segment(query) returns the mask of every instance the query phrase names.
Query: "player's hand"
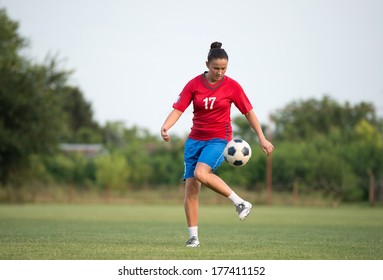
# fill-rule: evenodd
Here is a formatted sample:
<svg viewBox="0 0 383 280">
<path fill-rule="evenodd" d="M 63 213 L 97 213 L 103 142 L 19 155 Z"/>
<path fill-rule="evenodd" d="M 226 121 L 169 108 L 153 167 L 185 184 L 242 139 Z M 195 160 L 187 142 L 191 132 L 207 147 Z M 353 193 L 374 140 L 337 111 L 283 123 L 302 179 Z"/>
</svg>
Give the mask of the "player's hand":
<svg viewBox="0 0 383 280">
<path fill-rule="evenodd" d="M 273 152 L 274 148 L 273 144 L 266 139 L 262 139 L 260 142 L 260 145 L 264 153 L 268 156 Z"/>
<path fill-rule="evenodd" d="M 171 138 L 168 134 L 167 132 L 168 130 L 166 128 L 162 127 L 161 130 L 161 137 L 162 137 L 164 141 L 168 142 L 172 139 Z"/>
</svg>

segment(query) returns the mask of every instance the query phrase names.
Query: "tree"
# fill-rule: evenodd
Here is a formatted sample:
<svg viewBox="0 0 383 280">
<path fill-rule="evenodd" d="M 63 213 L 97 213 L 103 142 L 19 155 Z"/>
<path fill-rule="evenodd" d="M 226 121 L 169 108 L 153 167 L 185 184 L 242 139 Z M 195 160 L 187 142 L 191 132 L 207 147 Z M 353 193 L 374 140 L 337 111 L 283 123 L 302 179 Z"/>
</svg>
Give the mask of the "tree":
<svg viewBox="0 0 383 280">
<path fill-rule="evenodd" d="M 276 126 L 275 135 L 275 139 L 279 140 L 288 140 L 311 139 L 317 135 L 329 134 L 335 128 L 339 129 L 345 138 L 349 138 L 352 133 L 355 126 L 361 119 L 365 119 L 373 125 L 379 127 L 379 121 L 376 115 L 374 105 L 363 102 L 352 107 L 348 102 L 343 106 L 328 96 L 324 96 L 321 100 L 311 99 L 300 101 L 295 101 L 289 104 L 283 109 L 272 115 L 272 118 Z"/>
<path fill-rule="evenodd" d="M 61 141 L 69 142 L 88 143 L 98 143 L 102 142 L 102 136 L 101 129 L 98 124 L 93 118 L 93 112 L 92 107 L 90 103 L 86 101 L 80 89 L 76 87 L 66 85 L 59 93 L 61 100 L 62 110 L 66 117 L 67 121 L 68 129 L 66 135 L 63 135 Z"/>
<path fill-rule="evenodd" d="M 316 189 L 344 200 L 357 200 L 366 198 L 368 187 L 368 176 L 382 176 L 383 162 L 382 158 L 383 150 L 381 125 L 382 120 L 377 117 L 374 106 L 364 102 L 351 106 L 348 102 L 343 105 L 326 96 L 319 100 L 311 99 L 304 101 L 290 103 L 285 108 L 274 114 L 273 119 L 276 125 L 275 140 L 277 148 L 273 159 L 274 179 L 278 182 L 291 184 L 291 180 L 297 180 L 312 189 Z"/>
<path fill-rule="evenodd" d="M 131 169 L 123 156 L 118 154 L 114 154 L 112 155 L 106 155 L 95 159 L 96 171 L 96 178 L 98 185 L 102 187 L 106 191 L 112 190 L 119 191 L 123 190 L 128 184 L 128 179 L 131 174 Z"/>
<path fill-rule="evenodd" d="M 11 183 L 20 184 L 29 165 L 31 156 L 37 154 L 44 154 L 51 153 L 57 149 L 58 143 L 66 135 L 73 134 L 72 138 L 85 136 L 93 139 L 88 131 L 80 130 L 85 127 L 98 129 L 91 117 L 92 112 L 89 104 L 84 101 L 80 91 L 67 85 L 68 78 L 71 72 L 59 69 L 55 58 L 48 58 L 44 64 L 37 64 L 24 57 L 20 53 L 27 45 L 25 39 L 18 35 L 18 23 L 9 19 L 4 9 L 0 9 L 0 185 Z"/>
<path fill-rule="evenodd" d="M 57 133 L 61 128 L 61 115 L 57 111 L 58 100 L 54 93 L 66 78 L 66 72 L 56 71 L 54 62 L 47 66 L 35 65 L 20 55 L 20 51 L 26 46 L 26 40 L 17 35 L 18 23 L 9 19 L 3 8 L 0 12 L 0 36 L 1 40 L 0 49 L 0 169 L 0 183 L 4 185 L 12 178 L 16 182 L 22 178 L 23 169 L 28 166 L 29 158 L 32 154 L 50 151 L 54 146 L 57 140 Z"/>
<path fill-rule="evenodd" d="M 19 53 L 21 49 L 25 47 L 27 43 L 26 39 L 21 37 L 17 33 L 19 27 L 18 23 L 9 19 L 5 9 L 0 9 L 0 65 L 4 66 L 5 65 L 12 66 L 13 63 L 17 64 L 19 60 Z"/>
<path fill-rule="evenodd" d="M 359 182 L 358 182 L 362 187 L 364 198 L 368 198 L 370 180 L 373 178 L 383 178 L 383 146 L 382 133 L 370 123 L 363 118 L 354 128 L 354 140 L 347 145 L 347 150 L 344 151 L 344 158 L 348 161 L 353 163 L 353 172 L 357 175 Z"/>
</svg>

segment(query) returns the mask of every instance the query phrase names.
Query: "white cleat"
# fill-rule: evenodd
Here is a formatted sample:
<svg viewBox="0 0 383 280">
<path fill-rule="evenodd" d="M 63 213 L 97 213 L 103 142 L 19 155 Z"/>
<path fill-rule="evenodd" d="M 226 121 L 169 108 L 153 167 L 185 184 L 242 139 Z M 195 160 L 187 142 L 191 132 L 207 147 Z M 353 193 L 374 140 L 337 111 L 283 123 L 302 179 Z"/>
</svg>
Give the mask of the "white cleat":
<svg viewBox="0 0 383 280">
<path fill-rule="evenodd" d="M 245 201 L 237 205 L 236 206 L 236 210 L 239 216 L 239 218 L 241 221 L 245 220 L 248 215 L 249 215 L 252 208 L 252 204 L 246 201 Z"/>
<path fill-rule="evenodd" d="M 199 247 L 200 245 L 200 243 L 197 237 L 195 236 L 191 237 L 186 243 L 186 247 Z"/>
</svg>

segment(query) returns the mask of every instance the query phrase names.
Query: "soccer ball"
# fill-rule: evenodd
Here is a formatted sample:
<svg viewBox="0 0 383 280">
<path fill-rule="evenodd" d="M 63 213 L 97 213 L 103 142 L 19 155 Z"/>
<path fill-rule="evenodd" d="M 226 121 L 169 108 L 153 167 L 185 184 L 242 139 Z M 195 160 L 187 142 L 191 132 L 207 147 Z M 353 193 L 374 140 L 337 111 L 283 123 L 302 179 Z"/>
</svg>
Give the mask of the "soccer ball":
<svg viewBox="0 0 383 280">
<path fill-rule="evenodd" d="M 250 146 L 245 140 L 241 139 L 234 139 L 230 141 L 229 141 L 224 150 L 224 155 L 226 162 L 233 166 L 238 167 L 245 165 L 249 160 L 251 156 L 252 152 Z"/>
</svg>

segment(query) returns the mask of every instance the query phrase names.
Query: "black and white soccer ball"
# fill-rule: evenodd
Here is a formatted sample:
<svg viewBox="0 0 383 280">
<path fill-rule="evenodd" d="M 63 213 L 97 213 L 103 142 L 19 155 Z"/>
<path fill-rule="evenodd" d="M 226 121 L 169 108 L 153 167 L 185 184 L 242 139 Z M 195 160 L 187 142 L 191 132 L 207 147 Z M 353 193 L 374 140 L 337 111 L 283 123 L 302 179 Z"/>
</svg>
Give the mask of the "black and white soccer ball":
<svg viewBox="0 0 383 280">
<path fill-rule="evenodd" d="M 238 167 L 245 165 L 249 160 L 251 157 L 252 152 L 250 146 L 245 140 L 241 139 L 234 139 L 230 141 L 229 141 L 224 150 L 224 155 L 226 162 L 233 166 Z"/>
</svg>

